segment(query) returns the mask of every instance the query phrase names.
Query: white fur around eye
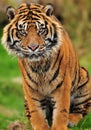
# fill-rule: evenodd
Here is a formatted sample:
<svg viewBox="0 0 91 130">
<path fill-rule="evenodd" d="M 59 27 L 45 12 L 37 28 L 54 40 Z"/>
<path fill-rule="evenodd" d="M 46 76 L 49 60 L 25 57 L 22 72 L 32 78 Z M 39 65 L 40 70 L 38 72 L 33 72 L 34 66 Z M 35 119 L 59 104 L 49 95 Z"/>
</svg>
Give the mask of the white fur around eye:
<svg viewBox="0 0 91 130">
<path fill-rule="evenodd" d="M 19 21 L 18 24 L 18 28 L 19 30 L 24 29 L 22 30 L 27 30 L 27 23 L 23 22 L 24 21 Z"/>
<path fill-rule="evenodd" d="M 39 21 L 37 22 L 36 23 L 37 29 L 44 28 L 45 28 L 45 23 L 43 21 Z"/>
</svg>

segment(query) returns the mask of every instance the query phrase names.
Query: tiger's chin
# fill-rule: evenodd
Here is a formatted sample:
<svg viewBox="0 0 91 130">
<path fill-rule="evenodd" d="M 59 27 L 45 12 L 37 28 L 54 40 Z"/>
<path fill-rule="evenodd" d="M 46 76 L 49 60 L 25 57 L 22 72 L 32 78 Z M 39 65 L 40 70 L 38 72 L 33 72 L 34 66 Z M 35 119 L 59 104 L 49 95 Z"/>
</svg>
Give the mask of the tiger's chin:
<svg viewBox="0 0 91 130">
<path fill-rule="evenodd" d="M 19 53 L 15 52 L 14 54 L 13 52 L 13 56 L 15 53 L 16 57 L 18 57 L 20 59 L 28 59 L 29 62 L 40 62 L 40 61 L 45 59 L 45 57 L 41 55 L 39 55 L 31 54 L 33 55 L 29 54 Z"/>
<path fill-rule="evenodd" d="M 28 59 L 28 61 L 33 62 L 37 62 L 41 61 L 42 57 L 34 55 L 28 55 L 20 54 L 16 54 L 16 58 L 17 57 L 21 59 Z"/>
<path fill-rule="evenodd" d="M 23 50 L 23 52 L 19 47 L 18 49 L 14 48 L 12 49 L 9 47 L 5 48 L 7 49 L 9 54 L 15 56 L 20 59 L 25 59 L 25 58 L 29 60 L 31 62 L 37 62 L 42 60 L 45 59 L 46 55 L 44 52 L 38 53 L 32 53 L 28 51 Z"/>
<path fill-rule="evenodd" d="M 28 61 L 33 62 L 37 62 L 41 61 L 42 58 L 40 56 L 32 55 L 33 56 L 26 57 L 24 57 L 28 59 Z"/>
</svg>

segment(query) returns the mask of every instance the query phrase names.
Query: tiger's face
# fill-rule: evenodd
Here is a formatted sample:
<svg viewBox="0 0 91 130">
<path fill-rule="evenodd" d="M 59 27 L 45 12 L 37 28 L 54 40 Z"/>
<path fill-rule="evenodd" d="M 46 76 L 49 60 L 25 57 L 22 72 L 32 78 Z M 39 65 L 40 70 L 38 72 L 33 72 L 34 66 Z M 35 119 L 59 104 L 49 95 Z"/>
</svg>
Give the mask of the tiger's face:
<svg viewBox="0 0 91 130">
<path fill-rule="evenodd" d="M 45 6 L 41 5 L 37 5 L 32 3 L 30 4 L 22 4 L 16 11 L 14 8 L 10 7 L 7 8 L 7 14 L 10 22 L 4 29 L 2 40 L 2 42 L 6 48 L 9 52 L 14 54 L 21 58 L 27 58 L 31 60 L 32 61 L 39 61 L 41 58 L 50 57 L 50 55 L 54 52 L 52 51 L 57 51 L 57 50 L 61 44 L 61 40 L 59 40 L 61 36 L 61 31 L 59 31 L 61 27 L 60 26 L 57 20 L 53 15 L 53 9 L 52 5 L 47 5 Z"/>
</svg>

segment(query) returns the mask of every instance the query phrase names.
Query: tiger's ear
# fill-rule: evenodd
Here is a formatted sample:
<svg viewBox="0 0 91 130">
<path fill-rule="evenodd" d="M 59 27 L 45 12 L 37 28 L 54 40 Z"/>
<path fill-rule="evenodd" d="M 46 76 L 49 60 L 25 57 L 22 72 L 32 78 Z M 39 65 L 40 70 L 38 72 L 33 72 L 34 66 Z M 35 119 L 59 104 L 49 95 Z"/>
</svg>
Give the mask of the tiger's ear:
<svg viewBox="0 0 91 130">
<path fill-rule="evenodd" d="M 52 4 L 47 4 L 44 9 L 45 9 L 46 14 L 49 16 L 51 16 L 53 13 L 53 9 L 54 11 L 53 6 Z"/>
<path fill-rule="evenodd" d="M 6 11 L 9 21 L 10 21 L 14 18 L 15 14 L 15 9 L 13 7 L 9 6 L 10 7 L 7 7 Z"/>
</svg>

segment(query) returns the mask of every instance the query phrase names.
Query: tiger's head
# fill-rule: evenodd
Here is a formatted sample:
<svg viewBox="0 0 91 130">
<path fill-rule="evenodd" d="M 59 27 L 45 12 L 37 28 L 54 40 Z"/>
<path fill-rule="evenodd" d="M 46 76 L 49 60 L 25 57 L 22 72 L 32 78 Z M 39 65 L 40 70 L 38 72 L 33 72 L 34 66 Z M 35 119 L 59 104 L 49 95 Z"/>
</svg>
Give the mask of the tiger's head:
<svg viewBox="0 0 91 130">
<path fill-rule="evenodd" d="M 9 23 L 4 29 L 3 33 L 2 42 L 5 47 L 8 51 L 8 52 L 18 56 L 20 58 L 27 58 L 31 60 L 32 61 L 38 61 L 42 58 L 49 57 L 53 54 L 51 53 L 58 51 L 62 43 L 61 32 L 61 25 L 53 14 L 53 7 L 51 4 L 45 5 L 47 6 L 42 5 L 34 4 L 33 3 L 29 4 L 24 3 L 17 9 L 10 7 L 7 8 L 7 14 L 10 22 Z"/>
</svg>

